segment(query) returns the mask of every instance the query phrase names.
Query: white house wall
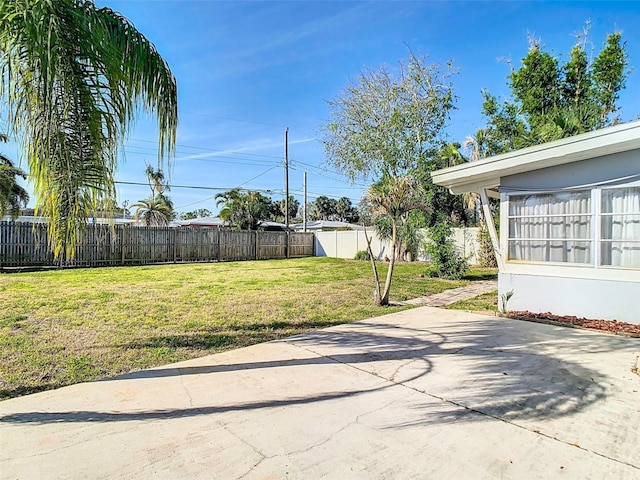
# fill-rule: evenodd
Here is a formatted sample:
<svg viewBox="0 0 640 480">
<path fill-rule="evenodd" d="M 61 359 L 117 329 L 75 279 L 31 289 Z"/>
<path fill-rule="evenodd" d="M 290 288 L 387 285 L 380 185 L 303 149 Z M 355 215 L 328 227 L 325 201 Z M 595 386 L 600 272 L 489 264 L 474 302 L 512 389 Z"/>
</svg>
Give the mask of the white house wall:
<svg viewBox="0 0 640 480">
<path fill-rule="evenodd" d="M 324 256 L 336 258 L 353 259 L 357 252 L 368 249 L 364 231 L 350 231 L 336 231 L 316 232 L 315 239 L 316 256 Z M 462 253 L 469 258 L 469 264 L 477 264 L 477 253 L 479 248 L 477 238 L 478 228 L 472 227 L 468 228 L 453 228 L 454 241 Z M 381 260 L 390 255 L 390 247 L 389 242 L 380 240 L 373 230 L 366 233 L 372 240 L 371 245 L 374 256 Z M 425 254 L 421 253 L 416 260 L 427 260 Z"/>
<path fill-rule="evenodd" d="M 528 311 L 536 313 L 550 312 L 557 315 L 569 315 L 594 319 L 617 320 L 631 323 L 640 324 L 640 283 L 631 281 L 620 281 L 552 276 L 500 273 L 499 278 L 499 302 L 512 291 L 512 295 L 505 306 L 508 311 Z"/>
<path fill-rule="evenodd" d="M 580 317 L 625 321 L 640 324 L 640 270 L 597 266 L 536 262 L 520 262 L 507 260 L 499 276 L 499 299 L 503 298 L 508 292 L 514 292 L 507 305 L 507 310 L 525 310 L 537 313 L 550 312 L 557 315 L 572 315 Z M 572 188 L 636 184 L 640 178 L 640 151 L 634 150 L 501 178 L 501 225 L 508 226 L 508 194 L 531 192 L 555 191 Z M 500 242 L 502 251 L 507 253 L 507 227 L 500 231 Z"/>
</svg>

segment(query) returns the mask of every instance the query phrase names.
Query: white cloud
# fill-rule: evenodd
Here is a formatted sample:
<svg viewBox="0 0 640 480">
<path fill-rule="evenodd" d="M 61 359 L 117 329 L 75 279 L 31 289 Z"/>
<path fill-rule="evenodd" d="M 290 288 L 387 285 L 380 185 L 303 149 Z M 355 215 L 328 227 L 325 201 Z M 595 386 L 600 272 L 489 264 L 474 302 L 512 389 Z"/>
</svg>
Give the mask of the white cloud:
<svg viewBox="0 0 640 480">
<path fill-rule="evenodd" d="M 244 146 L 228 148 L 223 150 L 218 150 L 197 154 L 176 157 L 175 161 L 180 161 L 218 157 L 233 154 L 270 150 L 277 148 L 281 149 L 284 148 L 284 142 L 277 142 L 275 143 L 270 140 L 256 140 L 249 142 L 245 142 Z M 317 140 L 314 138 L 307 138 L 303 139 L 289 141 L 289 145 L 301 144 L 311 142 Z"/>
</svg>

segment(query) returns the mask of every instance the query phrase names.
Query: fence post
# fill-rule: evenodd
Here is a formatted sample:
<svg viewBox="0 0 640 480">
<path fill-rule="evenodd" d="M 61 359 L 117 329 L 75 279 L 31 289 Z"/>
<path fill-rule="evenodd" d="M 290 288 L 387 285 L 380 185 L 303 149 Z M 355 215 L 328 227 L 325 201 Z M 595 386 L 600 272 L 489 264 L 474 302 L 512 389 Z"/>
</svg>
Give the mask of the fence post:
<svg viewBox="0 0 640 480">
<path fill-rule="evenodd" d="M 287 259 L 290 258 L 290 232 L 288 231 L 286 231 L 286 239 L 285 256 Z"/>
<path fill-rule="evenodd" d="M 217 261 L 220 262 L 221 260 L 221 239 L 222 229 L 218 228 L 217 234 Z"/>
<path fill-rule="evenodd" d="M 173 229 L 173 263 L 177 263 L 177 227 Z"/>
<path fill-rule="evenodd" d="M 259 244 L 259 237 L 257 229 L 254 233 L 255 233 L 255 243 L 254 241 L 255 254 L 254 256 L 255 260 L 258 260 Z"/>
<path fill-rule="evenodd" d="M 125 260 L 126 252 L 125 254 L 126 245 L 126 241 L 127 225 L 123 224 L 122 226 L 121 243 L 121 264 L 123 265 L 125 264 Z"/>
</svg>

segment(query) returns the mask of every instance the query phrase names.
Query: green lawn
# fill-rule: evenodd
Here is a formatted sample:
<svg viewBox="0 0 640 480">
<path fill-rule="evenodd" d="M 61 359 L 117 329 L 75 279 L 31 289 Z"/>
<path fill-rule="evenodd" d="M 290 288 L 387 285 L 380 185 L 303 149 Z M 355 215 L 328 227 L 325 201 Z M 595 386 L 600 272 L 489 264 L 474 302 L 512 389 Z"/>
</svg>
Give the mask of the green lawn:
<svg viewBox="0 0 640 480">
<path fill-rule="evenodd" d="M 284 337 L 302 332 L 409 308 L 397 306 L 382 308 L 373 305 L 371 265 L 367 262 L 322 258 L 266 261 L 83 269 L 0 275 L 0 399 L 8 398 L 79 382 L 92 380 Z M 391 298 L 398 301 L 457 287 L 494 274 L 491 270 L 474 270 L 467 279 L 456 281 L 425 278 L 426 265 L 419 263 L 397 264 Z M 381 276 L 386 272 L 386 264 L 381 264 Z"/>
<path fill-rule="evenodd" d="M 454 309 L 472 311 L 489 312 L 498 313 L 498 293 L 496 289 L 495 291 L 490 292 L 468 300 L 463 300 L 450 305 L 445 308 L 449 309 Z"/>
</svg>

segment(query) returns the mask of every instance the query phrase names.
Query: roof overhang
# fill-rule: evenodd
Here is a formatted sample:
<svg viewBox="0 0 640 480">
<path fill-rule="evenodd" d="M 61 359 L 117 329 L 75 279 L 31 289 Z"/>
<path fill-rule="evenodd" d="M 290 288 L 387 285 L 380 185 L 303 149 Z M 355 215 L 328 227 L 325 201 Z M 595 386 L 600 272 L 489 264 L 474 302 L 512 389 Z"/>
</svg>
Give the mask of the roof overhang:
<svg viewBox="0 0 640 480">
<path fill-rule="evenodd" d="M 563 139 L 468 163 L 435 171 L 431 174 L 434 183 L 448 188 L 454 194 L 459 194 L 494 189 L 500 186 L 500 179 L 507 176 L 575 162 L 636 149 L 640 149 L 640 121 L 635 121 Z"/>
</svg>

